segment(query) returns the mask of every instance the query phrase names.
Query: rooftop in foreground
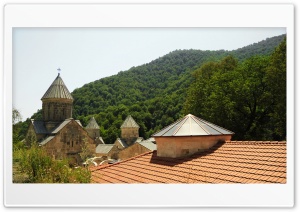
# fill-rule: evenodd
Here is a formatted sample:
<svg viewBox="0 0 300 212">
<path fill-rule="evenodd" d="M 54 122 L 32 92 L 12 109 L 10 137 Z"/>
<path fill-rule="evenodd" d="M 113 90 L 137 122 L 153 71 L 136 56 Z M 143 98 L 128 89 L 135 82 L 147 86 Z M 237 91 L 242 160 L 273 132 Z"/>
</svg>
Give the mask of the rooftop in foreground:
<svg viewBox="0 0 300 212">
<path fill-rule="evenodd" d="M 265 183 L 286 183 L 286 142 L 260 141 L 231 141 L 227 142 L 219 142 L 211 148 L 205 151 L 197 153 L 191 156 L 183 158 L 170 158 L 158 157 L 156 151 L 151 151 L 115 164 L 95 167 L 91 168 L 92 174 L 91 183 L 98 183 L 171 183 L 210 183 L 215 184 L 240 183 L 244 184 Z"/>
</svg>

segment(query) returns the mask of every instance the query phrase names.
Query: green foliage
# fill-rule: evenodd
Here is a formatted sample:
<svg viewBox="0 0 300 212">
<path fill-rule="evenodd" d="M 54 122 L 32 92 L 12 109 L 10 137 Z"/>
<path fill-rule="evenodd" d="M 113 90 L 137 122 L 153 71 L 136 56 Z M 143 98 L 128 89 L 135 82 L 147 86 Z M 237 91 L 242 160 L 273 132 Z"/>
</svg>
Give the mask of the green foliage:
<svg viewBox="0 0 300 212">
<path fill-rule="evenodd" d="M 286 140 L 286 107 L 286 55 L 285 42 L 284 40 L 271 56 L 255 56 L 239 63 L 231 56 L 226 57 L 218 62 L 210 62 L 205 64 L 194 73 L 195 80 L 189 89 L 184 109 L 184 113 L 191 113 L 235 132 L 235 139 L 246 140 Z"/>
<path fill-rule="evenodd" d="M 233 51 L 226 51 L 176 50 L 147 64 L 132 68 L 127 71 L 120 72 L 116 75 L 98 80 L 85 85 L 73 91 L 74 103 L 74 117 L 80 120 L 85 126 L 91 115 L 95 116 L 97 121 L 101 127 L 100 133 L 106 143 L 113 143 L 120 134 L 119 126 L 125 119 L 127 115 L 131 114 L 140 126 L 140 136 L 147 138 L 154 132 L 171 123 L 175 120 L 185 115 L 182 110 L 187 94 L 187 89 L 194 80 L 192 76 L 193 71 L 208 61 L 212 61 L 212 65 L 217 61 L 228 55 L 238 56 L 240 62 L 250 57 L 259 54 L 263 55 L 270 54 L 285 36 L 283 35 Z M 230 70 L 232 67 L 224 67 Z M 226 96 L 222 101 L 226 102 Z M 230 111 L 230 108 L 225 109 Z"/>
<path fill-rule="evenodd" d="M 20 171 L 28 176 L 27 182 L 32 183 L 90 183 L 90 174 L 89 170 L 85 168 L 79 167 L 75 169 L 70 168 L 67 160 L 54 160 L 40 147 L 36 145 L 32 145 L 30 149 L 15 149 L 13 156 L 14 163 L 18 163 Z"/>
<path fill-rule="evenodd" d="M 38 109 L 40 110 L 36 110 L 38 111 L 32 115 L 31 118 L 31 119 L 38 120 L 43 120 L 42 111 L 43 113 L 42 109 Z"/>
</svg>

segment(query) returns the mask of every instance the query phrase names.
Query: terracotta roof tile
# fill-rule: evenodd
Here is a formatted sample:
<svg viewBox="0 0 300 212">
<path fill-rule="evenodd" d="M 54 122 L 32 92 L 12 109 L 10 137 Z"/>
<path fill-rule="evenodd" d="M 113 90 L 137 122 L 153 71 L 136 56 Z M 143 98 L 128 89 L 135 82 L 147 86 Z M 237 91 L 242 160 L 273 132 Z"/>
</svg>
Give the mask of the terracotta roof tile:
<svg viewBox="0 0 300 212">
<path fill-rule="evenodd" d="M 158 157 L 155 150 L 111 165 L 101 166 L 95 168 L 91 168 L 92 174 L 92 182 L 97 183 L 216 183 L 247 183 L 251 184 L 256 183 L 286 183 L 286 142 L 244 142 L 236 141 L 234 142 L 221 142 L 205 152 L 197 153 L 195 155 L 185 158 L 168 158 Z"/>
</svg>

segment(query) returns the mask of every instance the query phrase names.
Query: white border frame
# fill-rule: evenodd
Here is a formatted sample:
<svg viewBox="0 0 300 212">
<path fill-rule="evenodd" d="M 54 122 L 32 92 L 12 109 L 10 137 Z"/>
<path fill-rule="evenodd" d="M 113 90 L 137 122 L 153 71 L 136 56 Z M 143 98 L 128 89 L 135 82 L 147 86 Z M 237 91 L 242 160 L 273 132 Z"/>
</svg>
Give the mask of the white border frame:
<svg viewBox="0 0 300 212">
<path fill-rule="evenodd" d="M 4 110 L 4 142 L 4 206 L 9 207 L 93 207 L 97 206 L 124 207 L 139 207 L 143 206 L 160 207 L 196 207 L 200 206 L 219 207 L 243 206 L 262 207 L 291 207 L 294 203 L 294 64 L 294 6 L 290 4 L 263 4 L 259 5 L 247 4 L 240 5 L 236 4 L 227 5 L 219 4 L 106 4 L 7 4 L 4 9 Z M 11 127 L 12 91 L 12 31 L 13 27 L 285 27 L 287 32 L 287 100 L 287 127 L 288 131 L 287 140 L 287 183 L 282 185 L 261 185 L 257 184 L 249 185 L 209 185 L 205 184 L 187 185 L 116 185 L 82 184 L 78 185 L 44 184 L 12 184 L 12 144 L 11 139 L 12 131 Z M 117 198 L 113 197 L 117 194 Z"/>
</svg>

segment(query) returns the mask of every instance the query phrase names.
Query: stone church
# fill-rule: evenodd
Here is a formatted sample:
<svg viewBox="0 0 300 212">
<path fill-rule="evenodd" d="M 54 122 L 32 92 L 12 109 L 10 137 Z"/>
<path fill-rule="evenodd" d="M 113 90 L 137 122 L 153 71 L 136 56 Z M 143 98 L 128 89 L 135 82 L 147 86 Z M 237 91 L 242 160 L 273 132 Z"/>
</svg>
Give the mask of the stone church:
<svg viewBox="0 0 300 212">
<path fill-rule="evenodd" d="M 25 139 L 26 145 L 30 146 L 34 142 L 45 149 L 49 155 L 50 155 L 55 159 L 69 158 L 74 163 L 78 163 L 82 162 L 80 154 L 83 150 L 88 151 L 91 156 L 95 155 L 96 144 L 104 143 L 99 133 L 99 127 L 94 119 L 91 119 L 86 128 L 83 128 L 79 120 L 75 120 L 72 118 L 73 98 L 68 90 L 59 74 L 58 75 L 41 99 L 42 101 L 42 120 L 34 120 L 32 119 Z"/>
</svg>

